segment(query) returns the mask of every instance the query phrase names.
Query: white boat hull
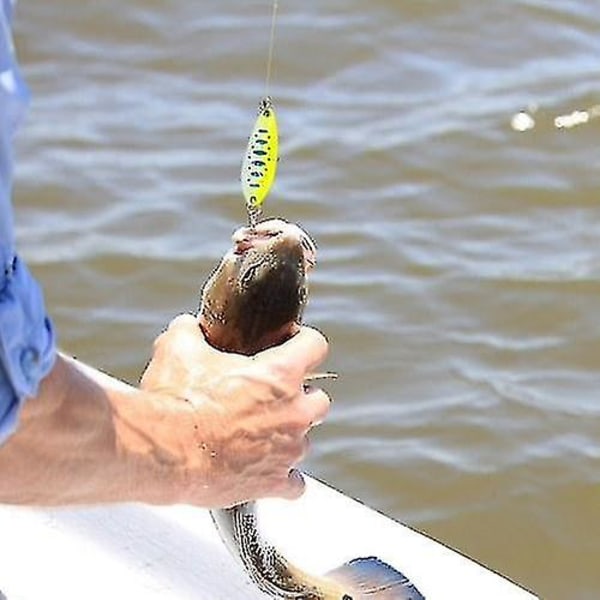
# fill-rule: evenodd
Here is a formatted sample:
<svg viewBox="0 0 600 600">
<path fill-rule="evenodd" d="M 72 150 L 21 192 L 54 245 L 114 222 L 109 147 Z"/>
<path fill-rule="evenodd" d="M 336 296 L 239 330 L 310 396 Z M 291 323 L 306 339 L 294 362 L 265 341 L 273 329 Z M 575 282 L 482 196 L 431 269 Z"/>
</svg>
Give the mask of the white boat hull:
<svg viewBox="0 0 600 600">
<path fill-rule="evenodd" d="M 264 600 L 265 596 L 255 588 L 222 544 L 207 511 L 187 506 L 160 508 L 134 505 L 71 510 L 35 510 L 0 506 L 0 589 L 8 600 L 41 600 L 45 598 L 65 600 L 104 600 L 115 598 L 154 600 L 169 598 L 196 600 Z M 295 565 L 315 574 L 324 573 L 353 558 L 376 556 L 404 573 L 428 600 L 536 600 L 535 596 L 458 553 L 314 480 L 307 478 L 307 492 L 298 501 L 269 500 L 259 503 L 261 530 Z"/>
</svg>

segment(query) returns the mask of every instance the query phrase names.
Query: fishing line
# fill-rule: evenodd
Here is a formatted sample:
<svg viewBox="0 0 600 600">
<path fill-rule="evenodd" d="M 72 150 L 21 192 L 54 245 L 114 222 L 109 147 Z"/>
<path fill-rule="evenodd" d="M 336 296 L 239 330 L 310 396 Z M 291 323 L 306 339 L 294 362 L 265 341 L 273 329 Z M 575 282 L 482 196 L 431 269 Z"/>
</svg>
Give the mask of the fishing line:
<svg viewBox="0 0 600 600">
<path fill-rule="evenodd" d="M 265 86 L 265 97 L 269 97 L 269 90 L 271 77 L 273 58 L 274 53 L 275 35 L 276 26 L 277 18 L 278 4 L 278 0 L 274 0 L 273 4 L 271 28 L 269 46 L 267 64 Z"/>
<path fill-rule="evenodd" d="M 262 212 L 262 206 L 275 180 L 278 160 L 278 129 L 274 105 L 269 93 L 275 42 L 275 33 L 277 18 L 278 0 L 273 0 L 273 6 L 271 28 L 265 79 L 265 94 L 259 103 L 258 114 L 243 158 L 240 177 L 246 206 L 249 226 L 254 229 Z"/>
</svg>

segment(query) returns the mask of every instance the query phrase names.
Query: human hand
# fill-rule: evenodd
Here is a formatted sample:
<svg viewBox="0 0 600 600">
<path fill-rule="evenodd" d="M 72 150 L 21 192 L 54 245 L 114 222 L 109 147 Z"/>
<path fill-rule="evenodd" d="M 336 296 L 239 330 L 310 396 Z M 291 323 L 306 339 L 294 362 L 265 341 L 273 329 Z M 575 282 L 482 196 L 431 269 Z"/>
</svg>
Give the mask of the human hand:
<svg viewBox="0 0 600 600">
<path fill-rule="evenodd" d="M 314 329 L 304 327 L 287 342 L 251 357 L 218 351 L 207 343 L 195 317 L 182 314 L 172 321 L 167 330 L 157 338 L 152 359 L 142 378 L 140 388 L 157 398 L 154 409 L 154 423 L 148 430 L 154 447 L 152 451 L 159 461 L 173 463 L 178 474 L 172 492 L 176 501 L 198 504 L 208 507 L 222 507 L 265 496 L 298 497 L 305 488 L 300 474 L 292 468 L 302 460 L 308 448 L 307 431 L 325 418 L 331 402 L 323 390 L 304 387 L 304 380 L 324 359 L 327 353 L 327 341 Z"/>
</svg>

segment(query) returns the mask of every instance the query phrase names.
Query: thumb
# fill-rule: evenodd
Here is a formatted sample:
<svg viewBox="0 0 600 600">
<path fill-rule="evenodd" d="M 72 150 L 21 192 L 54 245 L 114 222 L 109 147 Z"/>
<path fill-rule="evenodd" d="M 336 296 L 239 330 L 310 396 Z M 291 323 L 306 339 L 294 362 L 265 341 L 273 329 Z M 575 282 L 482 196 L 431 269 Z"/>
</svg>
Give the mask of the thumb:
<svg viewBox="0 0 600 600">
<path fill-rule="evenodd" d="M 274 348 L 270 348 L 260 353 L 256 358 L 277 366 L 285 372 L 292 374 L 300 380 L 308 373 L 312 372 L 316 367 L 324 361 L 328 353 L 328 342 L 324 335 L 315 329 L 307 326 L 302 326 L 298 333 L 281 345 Z"/>
<path fill-rule="evenodd" d="M 171 342 L 176 344 L 181 347 L 186 347 L 196 351 L 206 349 L 214 350 L 206 338 L 198 317 L 188 313 L 183 313 L 173 318 L 168 325 L 163 336 Z"/>
</svg>

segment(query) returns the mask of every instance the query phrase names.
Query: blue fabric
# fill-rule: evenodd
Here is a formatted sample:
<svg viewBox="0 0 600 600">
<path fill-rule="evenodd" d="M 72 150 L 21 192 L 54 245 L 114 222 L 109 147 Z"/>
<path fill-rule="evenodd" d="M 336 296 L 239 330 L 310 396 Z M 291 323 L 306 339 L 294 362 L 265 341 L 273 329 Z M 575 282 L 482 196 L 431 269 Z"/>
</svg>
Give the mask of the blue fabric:
<svg viewBox="0 0 600 600">
<path fill-rule="evenodd" d="M 16 254 L 11 200 L 12 180 L 12 139 L 23 116 L 29 99 L 29 93 L 19 71 L 14 52 L 11 29 L 14 0 L 0 0 L 0 445 L 16 429 L 20 409 L 26 399 L 37 394 L 40 381 L 47 375 L 53 365 L 56 353 L 54 333 L 51 323 L 46 314 L 41 290 L 24 263 Z"/>
</svg>

